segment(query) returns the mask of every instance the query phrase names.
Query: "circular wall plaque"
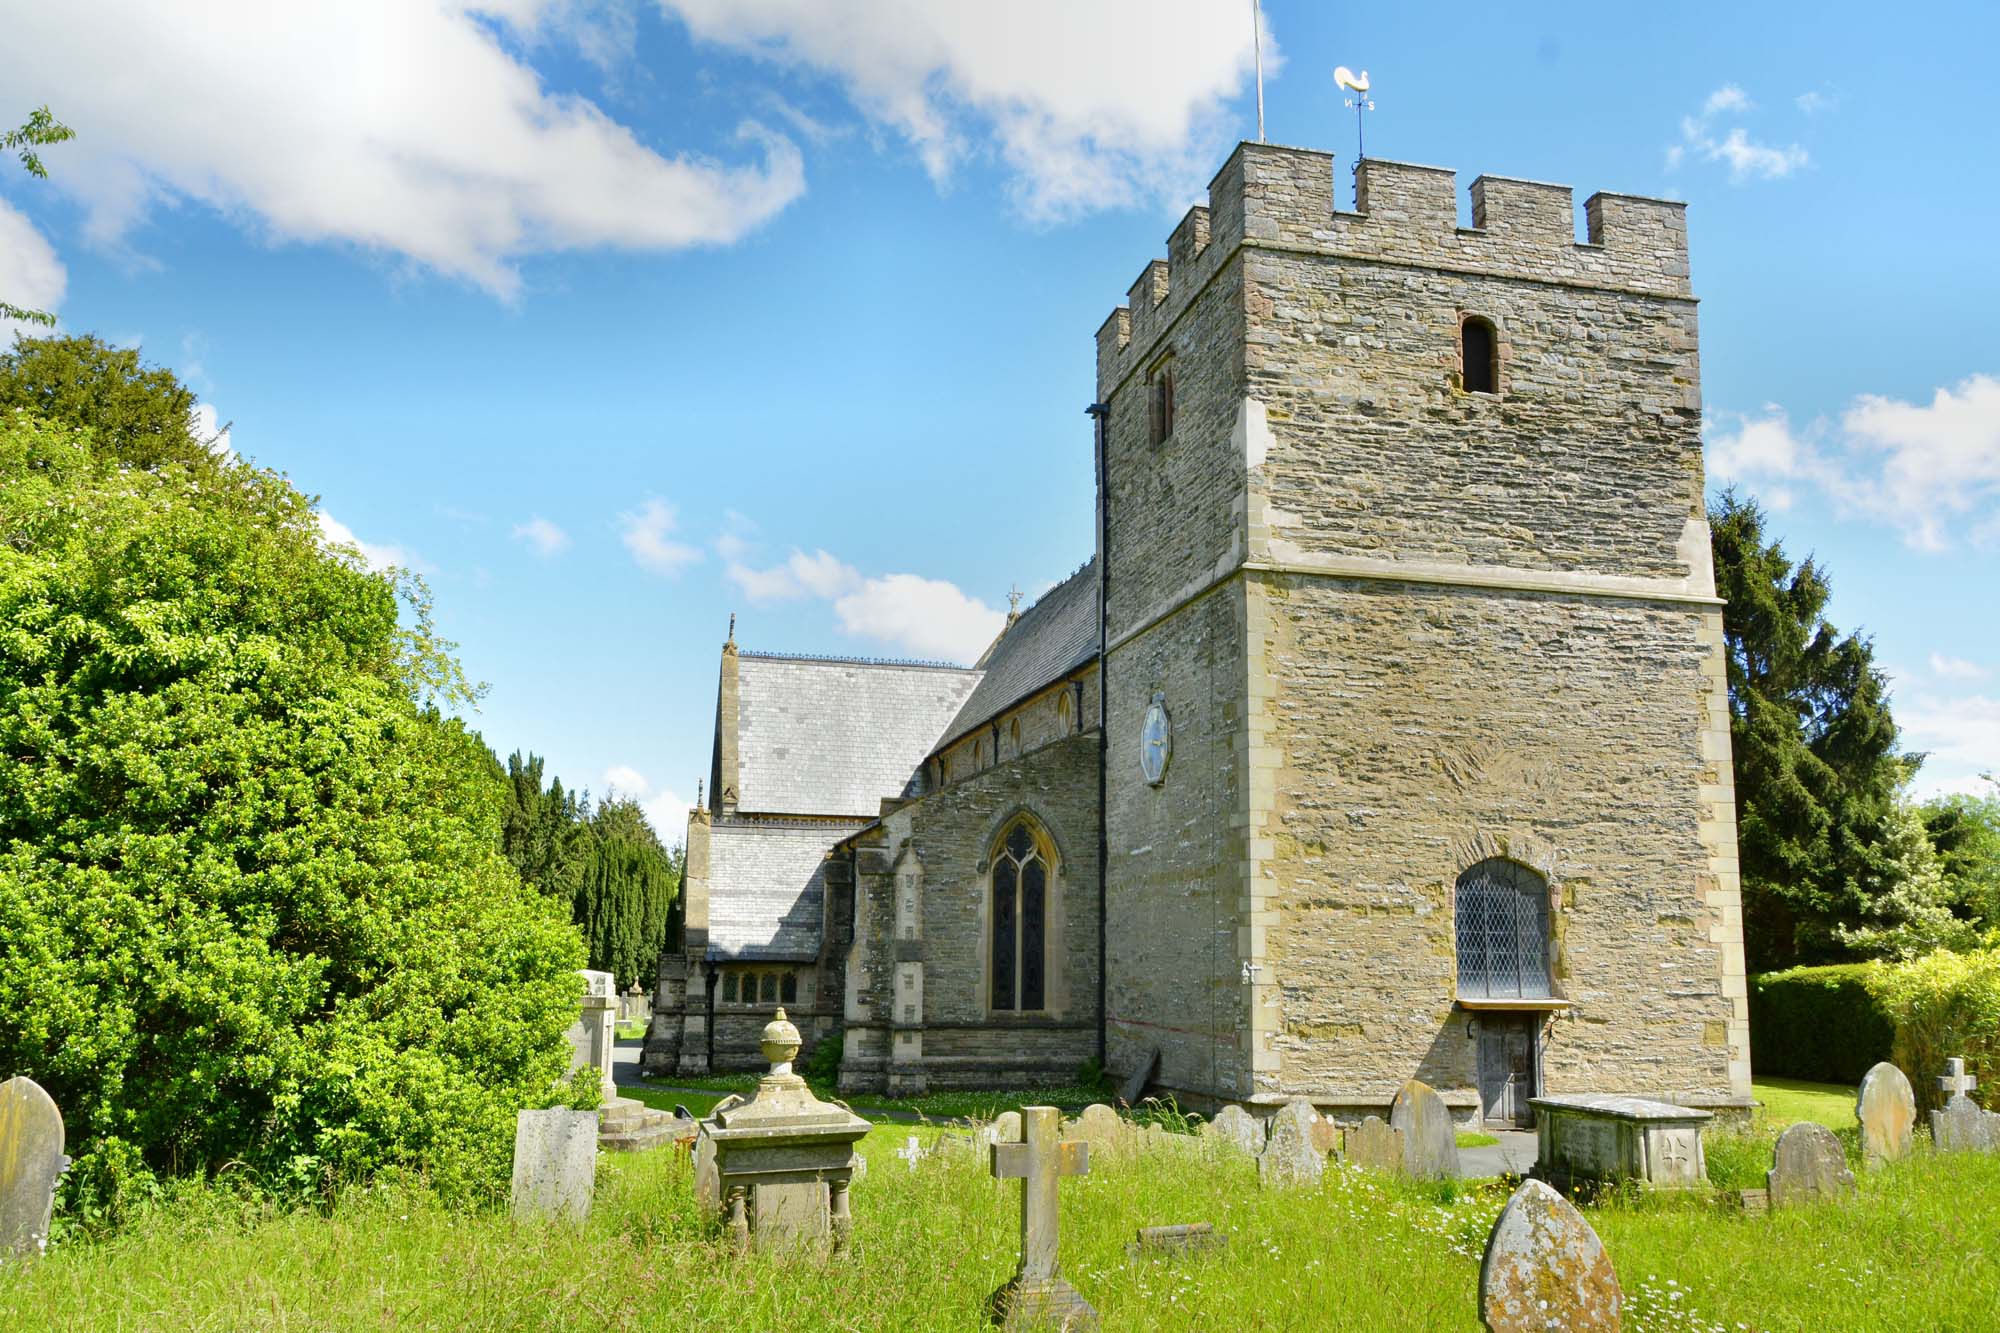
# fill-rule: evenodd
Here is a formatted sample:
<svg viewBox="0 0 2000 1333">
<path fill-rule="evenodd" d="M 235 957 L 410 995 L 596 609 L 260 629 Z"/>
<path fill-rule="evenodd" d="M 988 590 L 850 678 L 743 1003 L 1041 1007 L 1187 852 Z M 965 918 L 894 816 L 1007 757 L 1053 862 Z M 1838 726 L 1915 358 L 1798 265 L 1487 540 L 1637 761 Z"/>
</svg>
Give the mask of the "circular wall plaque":
<svg viewBox="0 0 2000 1333">
<path fill-rule="evenodd" d="M 1164 694 L 1156 691 L 1144 717 L 1141 740 L 1141 767 L 1144 778 L 1151 785 L 1159 785 L 1163 782 L 1171 752 L 1171 721 L 1164 704 Z"/>
</svg>

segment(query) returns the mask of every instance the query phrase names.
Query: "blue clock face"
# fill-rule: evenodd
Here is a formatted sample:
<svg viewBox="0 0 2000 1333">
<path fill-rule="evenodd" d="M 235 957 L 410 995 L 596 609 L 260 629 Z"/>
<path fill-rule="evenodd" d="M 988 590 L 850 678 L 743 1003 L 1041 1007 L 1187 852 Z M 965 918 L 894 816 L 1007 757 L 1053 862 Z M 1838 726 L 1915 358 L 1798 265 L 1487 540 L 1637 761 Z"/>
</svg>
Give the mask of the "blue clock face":
<svg viewBox="0 0 2000 1333">
<path fill-rule="evenodd" d="M 1148 708 L 1142 725 L 1141 744 L 1141 772 L 1149 784 L 1158 785 L 1163 781 L 1171 749 L 1171 727 L 1162 696 L 1156 695 Z"/>
</svg>

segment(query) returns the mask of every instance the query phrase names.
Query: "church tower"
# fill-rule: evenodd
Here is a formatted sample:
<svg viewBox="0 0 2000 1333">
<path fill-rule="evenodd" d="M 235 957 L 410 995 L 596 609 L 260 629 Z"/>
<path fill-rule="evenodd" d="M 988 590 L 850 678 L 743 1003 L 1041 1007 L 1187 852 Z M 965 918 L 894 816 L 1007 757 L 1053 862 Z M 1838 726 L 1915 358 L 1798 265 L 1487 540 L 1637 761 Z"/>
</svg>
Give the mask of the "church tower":
<svg viewBox="0 0 2000 1333">
<path fill-rule="evenodd" d="M 1354 211 L 1336 207 L 1336 162 L 1323 153 L 1242 143 L 1098 335 L 1098 401 L 1108 407 L 1103 478 L 1106 726 L 1105 1015 L 1110 1068 L 1129 1071 L 1159 1051 L 1155 1085 L 1196 1104 L 1309 1097 L 1328 1110 L 1379 1111 L 1406 1077 L 1431 1082 L 1460 1115 L 1519 1121 L 1536 1093 L 1629 1092 L 1717 1108 L 1748 1105 L 1749 1051 L 1722 636 L 1704 515 L 1696 320 L 1682 204 L 1610 194 L 1591 196 L 1580 242 L 1568 188 L 1487 176 L 1471 183 L 1471 227 L 1461 227 L 1452 172 L 1370 159 L 1359 164 Z"/>
</svg>

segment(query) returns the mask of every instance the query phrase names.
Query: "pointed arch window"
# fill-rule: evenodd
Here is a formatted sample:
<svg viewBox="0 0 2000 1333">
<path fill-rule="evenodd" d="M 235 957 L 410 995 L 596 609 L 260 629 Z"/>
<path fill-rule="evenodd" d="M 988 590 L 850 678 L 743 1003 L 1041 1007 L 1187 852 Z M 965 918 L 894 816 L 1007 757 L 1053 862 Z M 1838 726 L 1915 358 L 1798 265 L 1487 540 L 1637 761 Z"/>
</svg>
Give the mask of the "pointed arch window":
<svg viewBox="0 0 2000 1333">
<path fill-rule="evenodd" d="M 1549 889 L 1544 877 L 1515 861 L 1496 857 L 1476 863 L 1458 878 L 1455 894 L 1455 918 L 1458 996 L 1463 999 L 1545 999 L 1551 996 Z"/>
<path fill-rule="evenodd" d="M 1051 858 L 1047 843 L 1026 817 L 1014 821 L 1001 836 L 991 858 L 990 1008 L 995 1011 L 1039 1011 L 1047 1008 L 1047 961 Z"/>
</svg>

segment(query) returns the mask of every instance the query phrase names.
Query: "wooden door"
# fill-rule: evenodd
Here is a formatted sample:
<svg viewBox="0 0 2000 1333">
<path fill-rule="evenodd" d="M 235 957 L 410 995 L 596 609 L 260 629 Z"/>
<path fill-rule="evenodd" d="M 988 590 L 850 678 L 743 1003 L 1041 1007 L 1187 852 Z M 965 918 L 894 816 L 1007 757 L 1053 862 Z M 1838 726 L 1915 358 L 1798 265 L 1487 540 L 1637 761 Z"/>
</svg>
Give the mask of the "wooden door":
<svg viewBox="0 0 2000 1333">
<path fill-rule="evenodd" d="M 1529 1099 L 1535 1095 L 1534 1020 L 1532 1015 L 1492 1014 L 1480 1016 L 1478 1038 L 1478 1074 L 1483 1116 L 1489 1124 L 1508 1126 L 1529 1124 L 1530 1117 Z"/>
</svg>

